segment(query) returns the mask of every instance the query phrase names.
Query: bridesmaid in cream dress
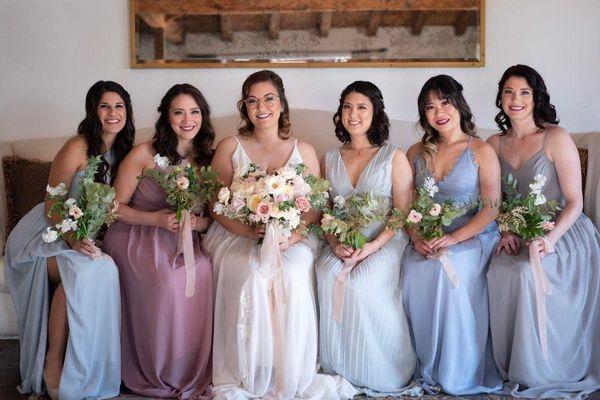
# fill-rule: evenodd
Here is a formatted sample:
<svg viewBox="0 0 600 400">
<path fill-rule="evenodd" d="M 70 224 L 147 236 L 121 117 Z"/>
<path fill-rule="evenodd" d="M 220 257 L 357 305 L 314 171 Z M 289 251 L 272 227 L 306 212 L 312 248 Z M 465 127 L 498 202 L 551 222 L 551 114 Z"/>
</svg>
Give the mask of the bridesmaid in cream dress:
<svg viewBox="0 0 600 400">
<path fill-rule="evenodd" d="M 324 370 L 338 373 L 346 378 L 362 392 L 374 396 L 417 394 L 421 392 L 418 386 L 408 387 L 416 365 L 416 356 L 411 343 L 409 327 L 403 306 L 400 279 L 401 258 L 408 241 L 405 232 L 397 233 L 385 228 L 385 222 L 377 221 L 363 231 L 369 241 L 359 250 L 339 243 L 334 236 L 325 235 L 328 243 L 316 263 L 320 317 L 320 360 Z M 345 88 L 340 97 L 340 104 L 334 118 L 336 135 L 343 145 L 328 152 L 322 161 L 326 177 L 332 184 L 332 197 L 341 196 L 347 199 L 355 194 L 368 193 L 384 196 L 388 208 L 395 207 L 406 210 L 409 206 L 412 194 L 412 176 L 410 164 L 399 146 L 385 143 L 389 136 L 389 124 L 380 90 L 372 82 L 357 81 Z M 336 280 L 346 261 L 356 262 L 346 281 L 341 318 L 338 323 L 333 317 Z"/>
<path fill-rule="evenodd" d="M 209 229 L 204 243 L 212 261 L 215 286 L 213 365 L 213 391 L 217 399 L 290 399 L 294 398 L 339 399 L 338 390 L 346 391 L 347 397 L 352 397 L 354 391 L 348 383 L 330 376 L 317 375 L 317 324 L 313 264 L 319 242 L 313 237 L 305 237 L 296 232 L 280 246 L 286 302 L 274 302 L 266 284 L 256 277 L 261 258 L 261 247 L 256 243 L 264 234 L 264 227 L 255 228 L 219 215 L 214 215 L 215 221 Z M 218 144 L 212 165 L 227 186 L 236 178 L 244 174 L 251 162 L 270 173 L 283 166 L 304 163 L 312 174 L 319 175 L 319 165 L 314 149 L 309 144 L 300 142 L 290 137 L 289 110 L 281 78 L 272 71 L 264 70 L 250 75 L 242 86 L 242 99 L 237 103 L 243 122 L 238 135 L 226 138 Z M 306 216 L 306 222 L 315 222 L 318 216 L 314 214 Z"/>
</svg>

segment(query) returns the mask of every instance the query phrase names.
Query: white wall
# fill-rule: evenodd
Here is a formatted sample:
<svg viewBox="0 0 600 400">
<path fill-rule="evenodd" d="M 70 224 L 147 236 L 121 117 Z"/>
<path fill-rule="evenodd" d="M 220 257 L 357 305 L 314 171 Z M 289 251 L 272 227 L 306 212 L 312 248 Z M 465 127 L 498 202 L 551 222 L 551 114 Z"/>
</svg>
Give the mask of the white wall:
<svg viewBox="0 0 600 400">
<path fill-rule="evenodd" d="M 123 84 L 132 95 L 137 127 L 152 126 L 156 115 L 155 110 L 162 95 L 173 83 L 188 82 L 198 86 L 206 96 L 216 116 L 233 113 L 242 82 L 252 69 L 129 69 L 128 1 L 121 0 L 0 0 L 0 140 L 40 137 L 61 136 L 73 132 L 84 113 L 84 97 L 89 86 L 99 79 L 114 80 Z M 494 127 L 496 84 L 505 68 L 516 63 L 525 63 L 535 67 L 544 76 L 564 127 L 571 132 L 600 130 L 600 34 L 597 23 L 600 12 L 600 0 L 487 0 L 486 31 L 486 67 L 439 69 L 426 68 L 338 69 L 278 69 L 286 85 L 288 97 L 292 107 L 329 109 L 335 110 L 340 91 L 351 81 L 359 79 L 371 80 L 382 89 L 390 118 L 416 120 L 416 98 L 421 86 L 428 77 L 441 73 L 451 74 L 464 84 L 466 96 L 481 127 Z"/>
</svg>

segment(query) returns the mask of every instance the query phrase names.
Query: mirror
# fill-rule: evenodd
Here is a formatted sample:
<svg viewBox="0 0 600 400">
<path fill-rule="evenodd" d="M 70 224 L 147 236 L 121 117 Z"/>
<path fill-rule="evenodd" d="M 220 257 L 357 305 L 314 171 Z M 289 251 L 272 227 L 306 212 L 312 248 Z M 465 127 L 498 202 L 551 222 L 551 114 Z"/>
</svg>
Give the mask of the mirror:
<svg viewBox="0 0 600 400">
<path fill-rule="evenodd" d="M 136 68 L 215 67 L 381 67 L 455 66 L 484 67 L 484 28 L 485 0 L 210 0 L 130 0 L 130 22 L 131 66 Z"/>
</svg>

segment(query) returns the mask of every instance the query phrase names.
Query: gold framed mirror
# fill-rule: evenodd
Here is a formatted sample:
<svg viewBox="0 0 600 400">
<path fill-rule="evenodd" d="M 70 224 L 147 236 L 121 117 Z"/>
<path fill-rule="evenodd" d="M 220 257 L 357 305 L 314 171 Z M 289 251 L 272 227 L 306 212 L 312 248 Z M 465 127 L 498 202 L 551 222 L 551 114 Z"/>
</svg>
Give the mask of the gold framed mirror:
<svg viewBox="0 0 600 400">
<path fill-rule="evenodd" d="M 130 0 L 130 32 L 131 64 L 133 68 L 307 67 L 483 67 L 485 62 L 485 0 L 210 0 Z"/>
</svg>

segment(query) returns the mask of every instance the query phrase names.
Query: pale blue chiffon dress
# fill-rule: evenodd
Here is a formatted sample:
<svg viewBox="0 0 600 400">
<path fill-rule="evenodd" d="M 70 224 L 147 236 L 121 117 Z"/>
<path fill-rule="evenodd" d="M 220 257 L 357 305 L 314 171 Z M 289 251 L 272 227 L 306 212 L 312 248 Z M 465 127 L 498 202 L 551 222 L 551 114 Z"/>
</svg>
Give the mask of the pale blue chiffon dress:
<svg viewBox="0 0 600 400">
<path fill-rule="evenodd" d="M 490 258 L 500 237 L 496 223 L 492 222 L 480 233 L 467 240 L 449 247 L 449 257 L 459 277 L 459 284 L 454 288 L 439 260 L 424 258 L 410 244 L 407 248 L 402 259 L 402 282 L 404 306 L 408 316 L 418 360 L 418 366 L 414 376 L 429 393 L 445 392 L 454 395 L 465 395 L 496 392 L 502 388 L 502 382 L 492 358 L 489 330 L 488 293 L 486 275 Z M 470 144 L 459 156 L 453 168 L 445 178 L 438 182 L 439 191 L 434 197 L 434 201 L 441 202 L 449 199 L 466 205 L 478 200 L 480 195 L 478 167 Z M 422 186 L 426 178 L 432 176 L 419 154 L 413 162 L 416 173 L 415 185 Z M 463 226 L 477 213 L 478 209 L 474 206 L 463 216 L 455 220 L 445 231 L 450 233 Z"/>
<path fill-rule="evenodd" d="M 48 334 L 48 319 L 50 303 L 47 258 L 55 255 L 66 297 L 69 334 L 59 389 L 60 400 L 108 398 L 119 395 L 120 377 L 120 299 L 118 269 L 110 256 L 104 254 L 101 258 L 94 260 L 72 249 L 62 240 L 46 244 L 41 238 L 49 223 L 44 211 L 44 203 L 40 203 L 21 219 L 7 239 L 5 254 L 6 266 L 6 278 L 17 314 L 20 343 L 20 366 L 21 384 L 17 389 L 22 393 L 41 393 L 45 391 L 42 381 Z M 73 176 L 69 197 L 75 197 L 84 172 L 80 171 Z M 112 161 L 110 153 L 106 157 Z"/>
<path fill-rule="evenodd" d="M 334 290 L 336 278 L 343 266 L 343 261 L 334 254 L 328 245 L 324 246 L 316 264 L 320 316 L 319 347 L 321 365 L 325 371 L 340 374 L 349 381 L 361 392 L 373 396 L 409 394 L 419 394 L 422 390 L 416 385 L 410 385 L 416 362 L 416 357 L 411 343 L 408 325 L 402 302 L 402 294 L 400 284 L 400 265 L 402 254 L 408 242 L 406 235 L 402 232 L 397 234 L 378 251 L 368 257 L 353 268 L 346 282 L 341 324 L 332 319 Z M 385 197 L 388 208 L 392 207 L 392 160 L 399 146 L 384 144 L 361 173 L 355 189 L 352 185 L 338 149 L 331 150 L 325 155 L 326 177 L 332 184 L 332 197 L 340 195 L 348 199 L 354 194 L 368 192 Z M 371 241 L 385 228 L 385 222 L 375 222 L 363 232 Z"/>
<path fill-rule="evenodd" d="M 490 298 L 490 314 L 494 356 L 503 378 L 507 380 L 506 391 L 513 396 L 544 398 L 580 398 L 600 388 L 600 235 L 589 218 L 582 212 L 574 223 L 555 244 L 556 252 L 547 255 L 541 259 L 542 268 L 550 283 L 552 294 L 545 296 L 547 344 L 547 360 L 540 344 L 533 272 L 529 262 L 528 246 L 524 245 L 517 256 L 508 255 L 504 252 L 491 260 L 488 275 Z M 547 157 L 543 148 L 518 169 L 514 169 L 502 156 L 500 138 L 500 162 L 503 175 L 512 174 L 519 182 L 518 192 L 526 196 L 536 174 L 543 174 L 547 180 L 543 192 L 547 199 L 564 203 L 559 181 L 554 165 Z"/>
</svg>

